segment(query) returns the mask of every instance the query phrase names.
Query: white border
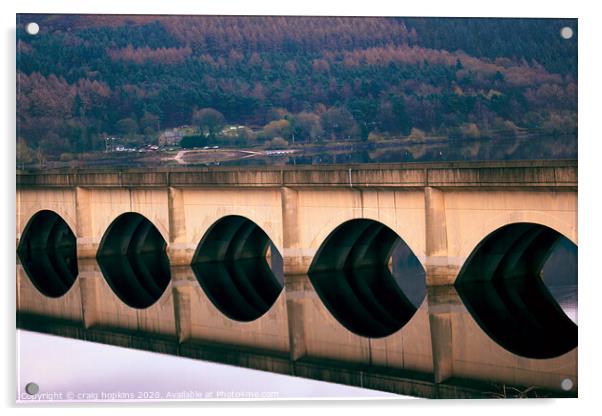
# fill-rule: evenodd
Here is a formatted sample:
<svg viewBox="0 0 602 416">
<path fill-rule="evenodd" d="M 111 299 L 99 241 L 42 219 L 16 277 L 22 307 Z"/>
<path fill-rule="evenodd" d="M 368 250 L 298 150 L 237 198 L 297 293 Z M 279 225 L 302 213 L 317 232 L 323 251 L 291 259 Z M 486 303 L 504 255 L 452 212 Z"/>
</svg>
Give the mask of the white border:
<svg viewBox="0 0 602 416">
<path fill-rule="evenodd" d="M 65 0 L 20 0 L 14 3 L 2 2 L 3 39 L 2 118 L 4 148 L 2 168 L 3 247 L 0 251 L 0 259 L 6 273 L 2 273 L 3 315 L 2 324 L 3 334 L 2 353 L 4 374 L 1 380 L 2 404 L 9 407 L 13 403 L 15 388 L 13 372 L 15 352 L 14 317 L 14 225 L 15 73 L 14 65 L 15 47 L 15 13 L 121 13 L 144 14 L 258 14 L 446 16 L 513 17 L 579 17 L 579 171 L 580 299 L 579 400 L 511 401 L 498 402 L 484 401 L 431 401 L 375 402 L 315 402 L 229 403 L 228 407 L 237 412 L 265 413 L 282 412 L 306 415 L 317 407 L 330 411 L 367 413 L 374 407 L 376 412 L 424 411 L 445 414 L 505 414 L 521 409 L 556 414 L 577 414 L 598 404 L 600 380 L 600 330 L 599 309 L 600 277 L 595 261 L 600 255 L 600 228 L 599 182 L 602 151 L 600 144 L 602 137 L 598 134 L 602 93 L 600 86 L 600 42 L 602 38 L 602 16 L 594 7 L 595 2 L 558 1 L 532 2 L 521 0 L 508 0 L 492 2 L 462 0 L 448 1 L 396 1 L 374 0 L 361 2 L 313 0 L 294 2 L 255 0 L 187 1 L 175 0 L 165 1 L 111 0 L 78 2 Z M 222 404 L 207 403 L 200 409 L 186 409 L 184 404 L 176 411 L 213 412 L 226 406 Z M 79 413 L 78 409 L 62 408 L 45 409 L 52 414 Z M 170 404 L 152 404 L 153 412 L 164 413 Z M 141 409 L 140 406 L 129 406 L 127 411 L 148 413 L 152 409 Z M 95 414 L 107 406 L 96 406 L 86 410 Z"/>
</svg>

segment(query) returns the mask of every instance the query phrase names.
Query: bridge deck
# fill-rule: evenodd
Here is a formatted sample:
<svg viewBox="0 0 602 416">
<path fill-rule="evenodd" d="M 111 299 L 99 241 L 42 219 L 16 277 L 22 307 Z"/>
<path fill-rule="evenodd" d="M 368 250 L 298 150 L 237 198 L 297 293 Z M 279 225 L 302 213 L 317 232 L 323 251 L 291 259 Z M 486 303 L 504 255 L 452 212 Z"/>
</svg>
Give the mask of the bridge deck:
<svg viewBox="0 0 602 416">
<path fill-rule="evenodd" d="M 16 182 L 18 188 L 39 187 L 186 187 L 299 187 L 414 188 L 431 187 L 474 188 L 567 188 L 574 191 L 577 187 L 577 160 L 560 160 L 556 161 L 505 161 L 386 164 L 321 165 L 252 167 L 210 167 L 155 169 L 97 169 L 17 171 Z"/>
</svg>

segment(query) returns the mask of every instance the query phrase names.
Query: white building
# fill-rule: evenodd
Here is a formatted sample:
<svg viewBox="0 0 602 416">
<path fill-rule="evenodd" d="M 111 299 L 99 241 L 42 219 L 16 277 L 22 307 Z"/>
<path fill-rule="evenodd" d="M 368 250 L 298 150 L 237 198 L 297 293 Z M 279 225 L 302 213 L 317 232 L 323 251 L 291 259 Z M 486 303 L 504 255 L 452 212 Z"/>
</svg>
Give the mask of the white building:
<svg viewBox="0 0 602 416">
<path fill-rule="evenodd" d="M 173 129 L 164 131 L 159 137 L 159 145 L 164 145 L 171 146 L 179 144 L 183 136 L 182 132 L 179 129 L 175 128 Z"/>
</svg>

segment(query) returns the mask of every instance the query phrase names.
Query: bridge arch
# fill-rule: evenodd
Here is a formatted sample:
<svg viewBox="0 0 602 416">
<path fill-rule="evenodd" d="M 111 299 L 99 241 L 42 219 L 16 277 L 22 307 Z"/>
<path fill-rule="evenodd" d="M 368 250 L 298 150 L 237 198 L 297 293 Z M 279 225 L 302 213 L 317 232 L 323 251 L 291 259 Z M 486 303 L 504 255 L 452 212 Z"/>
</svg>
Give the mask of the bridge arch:
<svg viewBox="0 0 602 416">
<path fill-rule="evenodd" d="M 552 250 L 560 238 L 567 238 L 560 232 L 543 224 L 526 222 L 518 222 L 504 225 L 491 232 L 476 245 L 462 267 L 456 280 L 456 284 L 468 283 L 478 281 L 487 281 L 505 279 L 521 278 L 525 276 L 538 276 Z"/>
<path fill-rule="evenodd" d="M 96 259 L 107 282 L 115 294 L 125 303 L 129 306 L 140 309 L 149 307 L 159 299 L 169 284 L 170 278 L 169 262 L 166 252 L 167 242 L 158 229 L 149 219 L 136 212 L 128 212 L 120 215 L 114 219 L 105 232 L 100 243 Z"/>
<path fill-rule="evenodd" d="M 125 215 L 129 215 L 132 214 L 143 218 L 151 224 L 159 233 L 162 238 L 165 242 L 169 242 L 169 231 L 167 225 L 156 216 L 151 213 L 146 213 L 141 210 L 127 209 L 121 210 L 123 211 L 113 213 L 110 217 L 104 217 L 100 223 L 96 223 L 97 227 L 104 227 L 104 230 L 100 230 L 99 234 L 102 234 L 101 241 L 97 253 L 99 252 L 103 241 L 107 235 L 107 231 L 114 225 L 117 220 Z"/>
<path fill-rule="evenodd" d="M 540 359 L 556 357 L 568 352 L 577 346 L 577 326 L 562 309 L 541 277 L 541 272 L 554 247 L 562 240 L 573 242 L 556 230 L 538 223 L 519 222 L 504 225 L 487 235 L 474 249 L 459 272 L 455 286 L 466 307 L 480 327 L 501 346 L 517 355 Z"/>
<path fill-rule="evenodd" d="M 522 211 L 515 211 L 505 212 L 493 215 L 480 225 L 478 232 L 473 232 L 461 234 L 462 240 L 450 243 L 457 247 L 449 247 L 462 258 L 467 259 L 477 246 L 489 236 L 497 230 L 505 226 L 518 223 L 527 223 L 538 224 L 553 229 L 576 245 L 578 240 L 576 221 L 570 223 L 559 217 L 543 212 L 520 210 Z M 467 262 L 465 260 L 463 264 L 459 264 L 460 267 Z"/>
<path fill-rule="evenodd" d="M 279 252 L 266 232 L 252 220 L 239 215 L 227 215 L 214 222 L 208 229 L 198 245 L 192 261 L 192 267 L 200 285 L 212 303 L 229 318 L 237 321 L 248 322 L 253 321 L 264 315 L 275 303 L 283 288 L 282 261 L 275 263 L 274 258 L 280 258 Z"/>
<path fill-rule="evenodd" d="M 228 207 L 205 213 L 204 218 L 197 225 L 193 226 L 190 241 L 197 245 L 193 257 L 195 256 L 201 243 L 213 226 L 223 218 L 228 217 L 242 217 L 258 225 L 269 238 L 272 244 L 281 252 L 282 244 L 281 223 L 279 218 L 266 218 L 266 214 L 261 212 L 255 207 L 233 206 Z"/>
<path fill-rule="evenodd" d="M 53 212 L 61 218 L 75 235 L 77 228 L 77 223 L 71 211 L 66 207 L 59 204 L 53 206 L 53 204 L 28 204 L 22 203 L 18 205 L 17 216 L 17 238 L 21 239 L 32 219 L 42 211 L 48 211 Z"/>
<path fill-rule="evenodd" d="M 392 230 L 408 247 L 416 256 L 423 268 L 426 267 L 424 261 L 425 257 L 424 236 L 423 231 L 425 226 L 414 227 L 404 223 L 399 223 L 396 218 L 383 218 L 379 216 L 377 211 L 366 210 L 359 215 L 355 210 L 342 210 L 339 214 L 332 217 L 322 226 L 320 227 L 318 232 L 310 238 L 309 250 L 313 253 L 313 257 L 310 269 L 314 263 L 317 254 L 327 240 L 338 227 L 350 221 L 363 219 L 380 223 Z"/>
<path fill-rule="evenodd" d="M 337 320 L 350 331 L 364 337 L 377 338 L 390 335 L 402 328 L 413 316 L 422 302 L 426 293 L 424 268 L 409 247 L 391 228 L 380 222 L 370 219 L 362 218 L 347 221 L 335 228 L 325 240 L 317 252 L 310 267 L 309 278 L 318 295 L 326 307 Z M 397 274 L 395 264 L 389 268 L 394 252 L 402 248 L 406 269 Z M 406 289 L 420 289 L 415 293 L 408 293 Z M 406 282 L 410 277 L 419 284 Z"/>
<path fill-rule="evenodd" d="M 56 298 L 65 295 L 73 285 L 78 274 L 76 237 L 69 225 L 59 214 L 50 210 L 40 210 L 31 217 L 25 226 L 17 250 L 17 254 L 26 273 L 36 288 L 46 296 Z"/>
</svg>

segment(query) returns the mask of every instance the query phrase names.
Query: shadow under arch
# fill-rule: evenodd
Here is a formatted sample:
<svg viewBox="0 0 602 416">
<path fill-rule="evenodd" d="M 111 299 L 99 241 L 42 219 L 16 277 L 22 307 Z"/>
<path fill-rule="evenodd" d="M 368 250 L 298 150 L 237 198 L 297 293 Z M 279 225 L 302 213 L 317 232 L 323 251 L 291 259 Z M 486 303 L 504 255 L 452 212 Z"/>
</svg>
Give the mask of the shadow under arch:
<svg viewBox="0 0 602 416">
<path fill-rule="evenodd" d="M 426 293 L 424 268 L 408 246 L 392 229 L 377 221 L 366 219 L 355 219 L 347 221 L 335 228 L 321 245 L 310 267 L 309 278 L 318 295 L 331 314 L 346 328 L 352 332 L 361 336 L 375 338 L 387 336 L 401 329 L 415 314 Z"/>
<path fill-rule="evenodd" d="M 147 308 L 156 302 L 164 292 L 170 282 L 170 269 L 166 249 L 167 244 L 158 229 L 146 218 L 139 213 L 129 212 L 119 216 L 110 224 L 101 241 L 97 256 L 97 261 L 104 276 L 114 293 L 128 306 L 140 309 Z"/>
<path fill-rule="evenodd" d="M 549 291 L 541 274 L 544 265 L 558 243 L 573 244 L 560 233 L 544 225 L 532 223 L 515 223 L 501 227 L 484 238 L 473 251 L 462 268 L 456 280 L 455 287 L 466 308 L 478 324 L 495 342 L 512 353 L 529 358 L 543 359 L 556 357 L 565 354 L 577 346 L 577 326 L 565 313 Z"/>
<path fill-rule="evenodd" d="M 78 274 L 76 237 L 66 222 L 55 211 L 43 210 L 33 215 L 28 222 L 21 237 L 17 251 L 19 259 L 26 273 L 36 288 L 46 296 L 56 298 L 65 295 L 73 285 Z"/>
<path fill-rule="evenodd" d="M 264 230 L 254 222 L 242 216 L 230 215 L 221 218 L 211 226 L 200 241 L 192 261 L 192 268 L 200 285 L 212 303 L 225 315 L 231 319 L 244 322 L 256 320 L 267 312 L 275 302 L 284 287 L 281 256 Z"/>
</svg>

